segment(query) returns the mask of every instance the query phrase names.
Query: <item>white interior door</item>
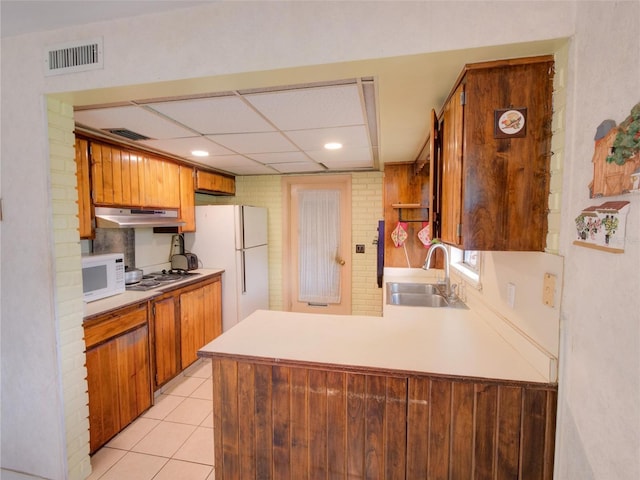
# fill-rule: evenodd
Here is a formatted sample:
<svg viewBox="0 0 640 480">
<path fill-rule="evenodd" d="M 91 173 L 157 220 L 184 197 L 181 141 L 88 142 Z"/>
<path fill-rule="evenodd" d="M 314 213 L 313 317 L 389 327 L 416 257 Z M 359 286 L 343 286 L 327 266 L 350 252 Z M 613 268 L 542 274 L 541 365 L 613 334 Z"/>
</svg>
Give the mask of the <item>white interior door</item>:
<svg viewBox="0 0 640 480">
<path fill-rule="evenodd" d="M 287 243 L 283 257 L 285 263 L 284 296 L 286 309 L 293 311 L 338 314 L 351 314 L 351 176 L 332 176 L 319 178 L 303 177 L 284 179 L 285 201 L 285 236 Z"/>
</svg>

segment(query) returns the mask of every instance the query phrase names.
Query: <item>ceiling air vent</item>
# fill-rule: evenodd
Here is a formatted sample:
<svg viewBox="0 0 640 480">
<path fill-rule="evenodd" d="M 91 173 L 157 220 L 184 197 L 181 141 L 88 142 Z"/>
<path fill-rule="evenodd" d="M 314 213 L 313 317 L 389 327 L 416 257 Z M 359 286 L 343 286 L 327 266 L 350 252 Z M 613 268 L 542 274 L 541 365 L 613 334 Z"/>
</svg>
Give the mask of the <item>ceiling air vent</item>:
<svg viewBox="0 0 640 480">
<path fill-rule="evenodd" d="M 123 137 L 132 140 L 136 141 L 141 140 L 148 140 L 151 138 L 146 136 L 132 131 L 125 128 L 115 128 L 111 129 L 106 129 L 109 133 Z"/>
<path fill-rule="evenodd" d="M 103 68 L 103 57 L 102 38 L 97 38 L 86 41 L 61 44 L 48 47 L 45 53 L 46 76 L 61 74 L 72 73 Z"/>
</svg>

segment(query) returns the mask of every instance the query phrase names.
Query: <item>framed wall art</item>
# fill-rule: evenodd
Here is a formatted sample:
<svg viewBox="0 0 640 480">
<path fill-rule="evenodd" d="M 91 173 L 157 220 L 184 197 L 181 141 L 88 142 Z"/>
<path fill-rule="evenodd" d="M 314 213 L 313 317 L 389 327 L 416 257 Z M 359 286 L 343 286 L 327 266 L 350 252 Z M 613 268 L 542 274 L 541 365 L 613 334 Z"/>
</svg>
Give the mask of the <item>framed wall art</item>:
<svg viewBox="0 0 640 480">
<path fill-rule="evenodd" d="M 507 109 L 498 109 L 494 111 L 494 138 L 511 138 L 526 137 L 527 108 L 509 108 Z"/>
</svg>

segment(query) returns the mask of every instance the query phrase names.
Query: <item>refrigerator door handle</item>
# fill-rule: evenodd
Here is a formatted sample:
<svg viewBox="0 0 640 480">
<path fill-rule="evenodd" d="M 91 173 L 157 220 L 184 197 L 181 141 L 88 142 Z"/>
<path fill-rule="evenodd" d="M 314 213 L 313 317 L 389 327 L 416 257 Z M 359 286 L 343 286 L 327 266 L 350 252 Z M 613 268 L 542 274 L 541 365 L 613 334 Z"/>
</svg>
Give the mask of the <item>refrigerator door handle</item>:
<svg viewBox="0 0 640 480">
<path fill-rule="evenodd" d="M 241 264 L 240 266 L 241 270 L 241 293 L 243 294 L 247 294 L 246 269 L 245 252 L 243 249 L 241 252 L 241 256 L 240 260 Z"/>
</svg>

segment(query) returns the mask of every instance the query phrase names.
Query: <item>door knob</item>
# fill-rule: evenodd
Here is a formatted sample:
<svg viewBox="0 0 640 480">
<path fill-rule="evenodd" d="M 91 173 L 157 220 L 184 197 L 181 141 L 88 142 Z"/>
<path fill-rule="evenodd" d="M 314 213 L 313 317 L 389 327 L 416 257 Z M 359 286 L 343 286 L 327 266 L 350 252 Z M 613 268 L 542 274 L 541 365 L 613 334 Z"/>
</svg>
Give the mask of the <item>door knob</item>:
<svg viewBox="0 0 640 480">
<path fill-rule="evenodd" d="M 336 261 L 339 265 L 344 266 L 346 262 L 341 258 L 340 257 L 336 257 Z"/>
</svg>

